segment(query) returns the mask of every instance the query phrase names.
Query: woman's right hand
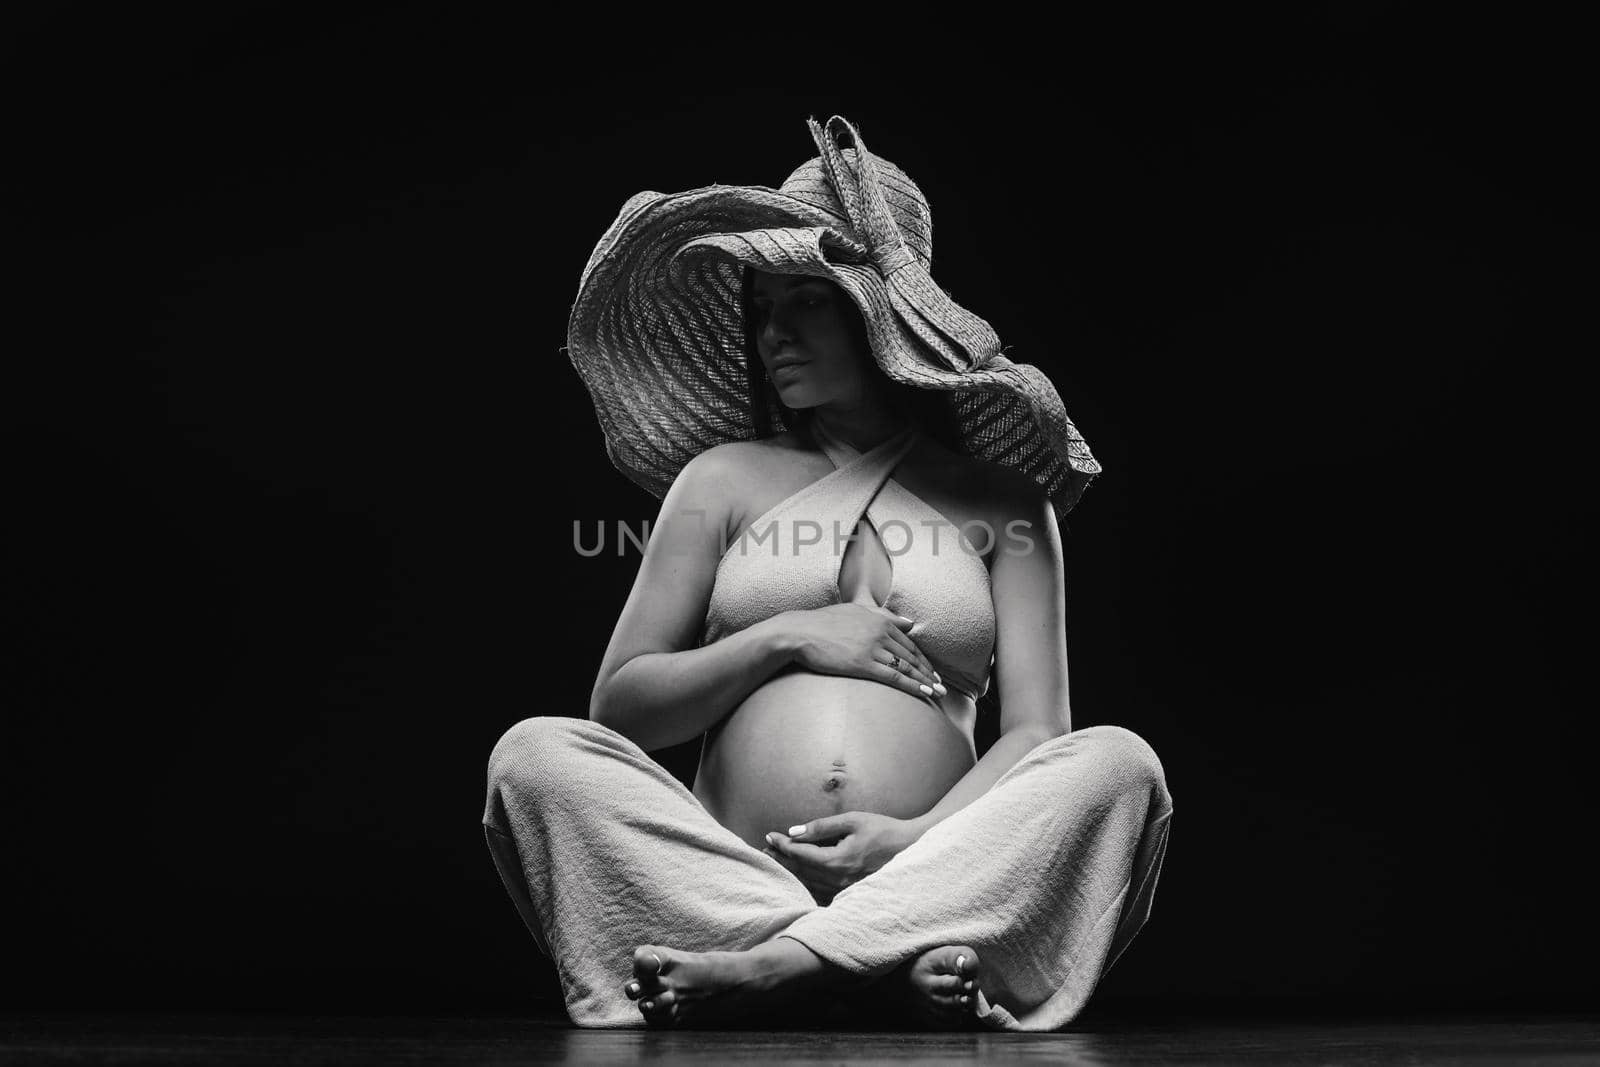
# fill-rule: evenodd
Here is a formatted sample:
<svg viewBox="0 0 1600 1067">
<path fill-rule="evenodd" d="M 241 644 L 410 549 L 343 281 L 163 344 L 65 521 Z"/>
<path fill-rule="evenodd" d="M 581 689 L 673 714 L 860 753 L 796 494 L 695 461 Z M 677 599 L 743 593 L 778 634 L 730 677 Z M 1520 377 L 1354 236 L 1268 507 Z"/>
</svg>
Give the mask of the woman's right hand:
<svg viewBox="0 0 1600 1067">
<path fill-rule="evenodd" d="M 914 621 L 877 605 L 849 602 L 814 609 L 785 612 L 785 628 L 795 645 L 794 661 L 811 672 L 863 678 L 880 682 L 915 696 L 944 695 L 947 691 L 932 666 L 906 633 Z"/>
</svg>

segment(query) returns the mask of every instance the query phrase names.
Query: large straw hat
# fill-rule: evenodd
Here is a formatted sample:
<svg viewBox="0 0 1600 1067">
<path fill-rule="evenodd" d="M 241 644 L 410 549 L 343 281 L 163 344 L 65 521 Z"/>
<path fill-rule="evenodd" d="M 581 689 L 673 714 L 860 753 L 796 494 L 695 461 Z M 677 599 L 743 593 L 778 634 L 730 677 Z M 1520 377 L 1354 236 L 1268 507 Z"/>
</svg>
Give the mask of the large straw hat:
<svg viewBox="0 0 1600 1067">
<path fill-rule="evenodd" d="M 569 320 L 567 353 L 592 395 L 612 463 L 629 478 L 660 499 L 690 458 L 716 444 L 759 437 L 751 396 L 741 282 L 745 265 L 767 273 L 815 275 L 830 279 L 852 297 L 863 316 L 872 353 L 887 376 L 896 382 L 949 394 L 965 452 L 1022 472 L 1042 486 L 1063 518 L 1101 468 L 1069 417 L 1053 384 L 1038 368 L 1007 359 L 990 324 L 953 302 L 932 278 L 931 210 L 920 189 L 900 168 L 868 151 L 855 125 L 836 115 L 825 126 L 806 120 L 820 154 L 795 170 L 780 187 L 714 185 L 672 195 L 647 190 L 631 197 L 590 255 Z M 853 148 L 835 144 L 835 124 L 849 133 Z M 772 400 L 767 416 L 781 425 L 782 412 Z"/>
</svg>

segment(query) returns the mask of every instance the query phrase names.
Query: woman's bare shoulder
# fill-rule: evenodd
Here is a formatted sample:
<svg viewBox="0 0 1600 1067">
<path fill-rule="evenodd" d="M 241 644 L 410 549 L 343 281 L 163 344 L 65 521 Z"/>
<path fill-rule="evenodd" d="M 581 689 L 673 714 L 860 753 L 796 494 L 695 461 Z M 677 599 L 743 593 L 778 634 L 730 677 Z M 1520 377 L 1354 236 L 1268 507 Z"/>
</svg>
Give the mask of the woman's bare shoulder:
<svg viewBox="0 0 1600 1067">
<path fill-rule="evenodd" d="M 726 478 L 739 475 L 759 477 L 779 467 L 792 463 L 792 454 L 806 450 L 802 441 L 791 432 L 785 431 L 765 438 L 725 442 L 711 447 L 695 456 L 690 465 L 707 474 Z"/>
<path fill-rule="evenodd" d="M 735 515 L 741 510 L 740 502 L 762 497 L 775 485 L 784 485 L 796 478 L 796 456 L 809 451 L 803 441 L 791 432 L 783 432 L 766 438 L 721 443 L 705 450 L 693 458 L 679 477 L 693 480 L 693 494 L 698 500 L 714 497 L 724 502 Z"/>
</svg>

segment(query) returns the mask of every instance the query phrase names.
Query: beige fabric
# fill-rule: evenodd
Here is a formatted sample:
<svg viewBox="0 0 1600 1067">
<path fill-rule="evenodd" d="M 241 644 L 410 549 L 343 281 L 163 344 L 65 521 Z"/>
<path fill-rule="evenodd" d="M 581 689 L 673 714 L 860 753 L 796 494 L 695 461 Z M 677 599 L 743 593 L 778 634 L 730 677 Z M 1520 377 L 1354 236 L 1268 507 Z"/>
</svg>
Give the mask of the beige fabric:
<svg viewBox="0 0 1600 1067">
<path fill-rule="evenodd" d="M 996 637 L 996 622 L 989 571 L 971 542 L 959 542 L 962 531 L 892 478 L 891 473 L 922 436 L 913 426 L 864 453 L 830 435 L 820 423 L 813 430 L 836 469 L 783 500 L 752 522 L 747 535 L 728 547 L 717 568 L 701 640 L 703 646 L 785 611 L 821 608 L 841 602 L 839 577 L 847 543 L 864 513 L 883 543 L 893 576 L 884 608 L 915 620 L 907 634 L 938 670 L 944 683 L 976 700 L 988 692 Z"/>
<path fill-rule="evenodd" d="M 1056 1030 L 1069 1024 L 1149 917 L 1173 807 L 1160 762 L 1148 743 L 1128 729 L 1107 725 L 1085 728 L 1038 745 L 1002 776 L 988 793 L 935 826 L 885 866 L 820 908 L 794 874 L 717 823 L 689 791 L 624 735 L 586 719 L 534 716 L 508 729 L 491 754 L 483 825 L 496 865 L 530 932 L 557 967 L 570 1019 L 584 1027 L 640 1027 L 644 1019 L 623 993 L 635 945 L 649 942 L 687 950 L 742 950 L 782 935 L 797 939 L 825 959 L 869 981 L 926 949 L 948 944 L 970 944 L 983 960 L 979 1021 L 998 1030 Z"/>
</svg>

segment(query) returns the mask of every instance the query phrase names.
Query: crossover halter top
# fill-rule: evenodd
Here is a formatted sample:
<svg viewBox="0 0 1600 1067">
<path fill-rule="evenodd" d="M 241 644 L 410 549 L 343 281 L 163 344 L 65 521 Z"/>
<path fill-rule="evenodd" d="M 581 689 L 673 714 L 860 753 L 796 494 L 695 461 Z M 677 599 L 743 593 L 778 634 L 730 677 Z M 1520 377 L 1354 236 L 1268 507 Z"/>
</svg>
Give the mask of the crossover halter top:
<svg viewBox="0 0 1600 1067">
<path fill-rule="evenodd" d="M 845 602 L 840 580 L 847 553 L 858 571 L 856 601 L 875 603 L 868 574 L 889 570 L 891 583 L 883 608 L 914 620 L 907 634 L 932 663 L 946 685 L 975 699 L 987 693 L 993 664 L 996 629 L 989 573 L 981 555 L 955 524 L 889 476 L 921 436 L 913 425 L 863 454 L 814 423 L 813 434 L 836 468 L 772 507 L 727 548 L 719 562 L 709 600 L 702 646 L 784 611 L 814 609 Z M 858 525 L 864 513 L 883 548 Z"/>
</svg>

